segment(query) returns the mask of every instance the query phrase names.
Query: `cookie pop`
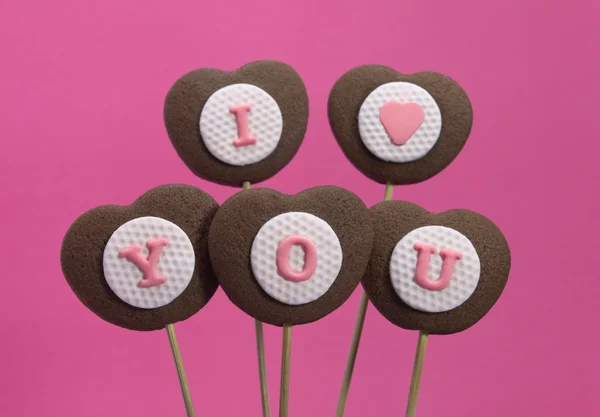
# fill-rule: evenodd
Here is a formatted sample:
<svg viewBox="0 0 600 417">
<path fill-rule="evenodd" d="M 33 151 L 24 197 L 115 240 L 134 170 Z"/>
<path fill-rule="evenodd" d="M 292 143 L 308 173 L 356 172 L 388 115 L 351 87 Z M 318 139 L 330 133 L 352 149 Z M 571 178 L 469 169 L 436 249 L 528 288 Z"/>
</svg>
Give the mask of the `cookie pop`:
<svg viewBox="0 0 600 417">
<path fill-rule="evenodd" d="M 413 184 L 424 181 L 439 173 L 454 160 L 468 139 L 472 124 L 472 107 L 466 94 L 456 82 L 444 75 L 433 72 L 423 72 L 412 74 L 402 74 L 391 68 L 379 65 L 368 65 L 355 68 L 347 72 L 336 82 L 329 96 L 328 115 L 332 131 L 341 149 L 353 165 L 366 176 L 377 182 L 386 184 L 385 200 L 392 200 L 393 185 Z M 368 297 L 362 294 L 335 417 L 343 416 L 345 406 L 368 304 Z"/>
<path fill-rule="evenodd" d="M 313 322 L 326 316 L 343 304 L 358 286 L 369 260 L 373 236 L 369 212 L 362 201 L 352 193 L 339 187 L 325 186 L 306 190 L 296 195 L 285 195 L 269 189 L 255 189 L 239 193 L 224 202 L 214 219 L 209 232 L 209 253 L 215 272 L 221 286 L 231 301 L 243 311 L 259 321 L 283 327 L 283 350 L 280 407 L 280 417 L 287 417 L 291 333 L 292 326 Z"/>
<path fill-rule="evenodd" d="M 164 185 L 148 191 L 129 206 L 108 205 L 95 208 L 81 215 L 70 227 L 64 238 L 61 251 L 61 266 L 67 282 L 81 302 L 94 313 L 105 321 L 130 330 L 149 331 L 166 328 L 174 357 L 188 416 L 195 415 L 173 325 L 192 316 L 207 304 L 218 288 L 218 282 L 213 272 L 208 253 L 208 228 L 219 206 L 212 197 L 197 188 L 184 185 Z"/>
<path fill-rule="evenodd" d="M 507 283 L 511 262 L 510 249 L 502 233 L 495 224 L 480 214 L 466 210 L 453 210 L 438 214 L 433 214 L 414 204 L 401 201 L 388 201 L 377 204 L 370 209 L 377 238 L 374 243 L 371 259 L 362 282 L 363 287 L 370 300 L 379 312 L 392 323 L 404 329 L 419 331 L 419 340 L 406 415 L 410 417 L 415 415 L 419 381 L 428 334 L 444 335 L 457 333 L 469 328 L 483 318 L 498 300 Z"/>
<path fill-rule="evenodd" d="M 294 69 L 283 63 L 275 61 L 257 61 L 243 66 L 235 71 L 229 72 L 216 69 L 199 69 L 184 75 L 173 84 L 165 100 L 164 117 L 167 132 L 176 151 L 187 166 L 200 178 L 220 184 L 248 189 L 253 184 L 261 182 L 277 174 L 295 155 L 303 140 L 308 120 L 308 98 L 303 81 Z M 263 416 L 268 417 L 269 412 L 264 351 L 263 322 L 255 321 Z"/>
</svg>

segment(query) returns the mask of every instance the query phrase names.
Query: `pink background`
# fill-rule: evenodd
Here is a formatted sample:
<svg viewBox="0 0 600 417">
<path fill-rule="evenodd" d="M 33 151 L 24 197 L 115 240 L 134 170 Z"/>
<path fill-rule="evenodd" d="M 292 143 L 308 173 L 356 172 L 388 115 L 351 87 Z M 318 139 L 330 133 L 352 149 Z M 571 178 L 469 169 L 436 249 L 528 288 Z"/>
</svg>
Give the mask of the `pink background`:
<svg viewBox="0 0 600 417">
<path fill-rule="evenodd" d="M 417 416 L 596 416 L 600 365 L 597 320 L 599 230 L 597 100 L 600 89 L 598 57 L 600 4 L 595 0 L 412 1 L 241 1 L 49 1 L 3 0 L 0 4 L 0 179 L 2 231 L 2 272 L 0 292 L 0 416 L 184 416 L 184 410 L 165 332 L 135 333 L 106 324 L 81 305 L 62 278 L 59 262 L 60 241 L 69 224 L 84 210 L 107 203 L 127 204 L 147 189 L 163 183 L 190 183 L 205 189 L 221 202 L 236 191 L 196 179 L 178 158 L 167 137 L 162 120 L 163 99 L 172 82 L 186 71 L 205 66 L 233 69 L 252 60 L 277 59 L 293 65 L 305 80 L 309 94 L 311 116 L 306 139 L 295 160 L 276 177 L 262 185 L 291 193 L 324 183 L 347 187 L 371 205 L 381 200 L 384 188 L 366 179 L 346 161 L 329 131 L 326 113 L 327 93 L 338 77 L 355 65 L 381 63 L 405 72 L 432 70 L 446 73 L 460 82 L 471 97 L 475 112 L 474 132 L 462 153 L 448 169 L 427 183 L 396 189 L 395 198 L 410 200 L 436 212 L 462 206 L 482 213 L 497 222 L 511 244 L 514 262 L 509 284 L 500 302 L 480 324 L 459 335 L 430 338 Z M 198 315 L 176 326 L 198 416 L 260 416 L 253 321 L 234 308 L 220 290 L 213 302 Z M 342 308 L 318 323 L 294 329 L 290 416 L 333 416 L 359 298 L 359 290 Z M 346 413 L 348 417 L 403 415 L 417 335 L 394 327 L 370 308 Z M 272 411 L 277 414 L 281 329 L 265 328 Z M 121 181 L 134 172 L 134 181 Z"/>
</svg>

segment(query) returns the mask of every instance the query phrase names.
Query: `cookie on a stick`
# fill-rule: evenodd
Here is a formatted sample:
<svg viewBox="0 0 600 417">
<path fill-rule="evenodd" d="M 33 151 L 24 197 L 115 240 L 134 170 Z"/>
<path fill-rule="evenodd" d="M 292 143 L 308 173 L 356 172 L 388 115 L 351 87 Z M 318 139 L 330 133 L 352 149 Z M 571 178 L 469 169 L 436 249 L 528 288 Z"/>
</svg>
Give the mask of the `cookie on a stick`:
<svg viewBox="0 0 600 417">
<path fill-rule="evenodd" d="M 423 72 L 412 74 L 403 74 L 391 68 L 380 65 L 365 65 L 350 70 L 337 81 L 330 94 L 328 104 L 328 117 L 334 136 L 346 156 L 354 166 L 366 176 L 377 182 L 386 184 L 385 200 L 391 200 L 394 185 L 414 184 L 428 179 L 439 173 L 455 159 L 469 137 L 473 117 L 471 104 L 465 92 L 455 81 L 444 75 L 433 72 Z M 367 296 L 362 294 L 335 417 L 343 415 L 368 304 Z"/>
<path fill-rule="evenodd" d="M 269 189 L 254 189 L 238 193 L 223 203 L 211 226 L 209 236 L 209 252 L 214 269 L 221 286 L 231 301 L 243 311 L 257 320 L 282 327 L 284 332 L 280 408 L 280 416 L 287 417 L 287 404 L 291 326 L 313 322 L 326 316 L 342 305 L 358 286 L 369 260 L 373 236 L 369 212 L 362 201 L 352 193 L 339 187 L 325 186 L 308 189 L 296 195 L 285 195 Z"/>
<path fill-rule="evenodd" d="M 219 205 L 210 195 L 194 187 L 183 185 L 164 185 L 148 191 L 129 206 L 106 205 L 90 210 L 79 217 L 70 227 L 63 241 L 61 252 L 61 265 L 66 280 L 81 302 L 94 313 L 105 321 L 130 330 L 149 331 L 166 328 L 176 364 L 188 415 L 195 415 L 174 330 L 173 323 L 188 319 L 207 304 L 218 288 L 218 282 L 213 272 L 208 253 L 208 229 Z"/>
<path fill-rule="evenodd" d="M 289 65 L 276 61 L 258 61 L 247 64 L 232 72 L 209 68 L 195 70 L 183 76 L 174 83 L 165 99 L 164 118 L 168 134 L 179 156 L 196 175 L 206 180 L 221 184 L 249 189 L 251 185 L 265 180 L 277 174 L 296 154 L 304 137 L 308 120 L 308 98 L 302 78 Z M 269 417 L 269 410 L 262 321 L 255 321 L 263 417 Z"/>
<path fill-rule="evenodd" d="M 483 318 L 499 299 L 508 279 L 511 262 L 510 249 L 502 233 L 495 224 L 480 214 L 466 210 L 453 210 L 438 214 L 430 213 L 415 204 L 402 201 L 388 201 L 377 204 L 370 209 L 372 216 L 376 238 L 374 242 L 372 254 L 362 285 L 371 302 L 381 314 L 394 324 L 405 329 L 419 331 L 419 340 L 406 415 L 412 417 L 415 413 L 420 376 L 428 334 L 452 334 L 466 330 Z"/>
</svg>

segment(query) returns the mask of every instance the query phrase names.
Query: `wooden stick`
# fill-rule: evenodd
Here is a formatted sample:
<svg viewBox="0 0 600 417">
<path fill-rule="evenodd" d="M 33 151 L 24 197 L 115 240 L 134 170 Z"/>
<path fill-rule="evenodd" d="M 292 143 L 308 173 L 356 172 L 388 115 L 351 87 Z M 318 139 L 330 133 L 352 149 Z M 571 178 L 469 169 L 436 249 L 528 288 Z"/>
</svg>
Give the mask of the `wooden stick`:
<svg viewBox="0 0 600 417">
<path fill-rule="evenodd" d="M 262 322 L 255 320 L 256 336 L 258 359 L 259 370 L 259 374 L 261 393 L 261 398 L 263 414 L 263 417 L 269 417 L 270 415 L 269 403 L 268 394 L 268 388 L 266 372 L 265 355 L 264 345 L 263 326 Z"/>
<path fill-rule="evenodd" d="M 288 417 L 289 392 L 290 370 L 291 344 L 292 326 L 288 324 L 284 324 L 283 329 L 282 356 L 280 392 L 280 398 L 279 417 Z"/>
<path fill-rule="evenodd" d="M 387 183 L 386 186 L 384 196 L 384 201 L 388 201 L 392 200 L 394 188 L 394 185 L 390 183 Z"/>
<path fill-rule="evenodd" d="M 360 302 L 352 339 L 348 356 L 336 411 L 336 417 L 342 417 L 344 413 L 345 407 L 347 400 L 351 381 L 358 350 L 368 305 L 368 296 L 363 292 L 361 296 Z M 384 195 L 384 201 L 388 201 L 392 199 L 394 186 L 387 182 Z"/>
<path fill-rule="evenodd" d="M 188 384 L 179 347 L 175 331 L 173 324 L 167 324 L 166 329 L 172 352 L 174 359 L 180 385 L 184 401 L 187 414 L 188 417 L 194 417 L 196 416 L 192 401 L 191 395 Z"/>
<path fill-rule="evenodd" d="M 255 319 L 255 324 L 256 338 L 258 361 L 261 398 L 263 417 L 270 417 L 269 399 L 268 392 L 268 387 L 266 371 L 265 355 L 264 342 L 263 323 Z M 242 187 L 244 190 L 248 190 L 252 187 L 249 181 L 244 181 Z"/>
<path fill-rule="evenodd" d="M 412 376 L 406 412 L 406 417 L 415 417 L 418 394 L 424 363 L 424 359 L 428 337 L 428 333 L 422 332 L 419 332 L 417 348 L 415 356 Z"/>
<path fill-rule="evenodd" d="M 361 297 L 358 312 L 354 329 L 343 380 L 337 407 L 336 412 L 336 417 L 342 417 L 344 413 L 345 407 L 347 401 L 350 384 L 356 359 L 364 322 L 368 305 L 368 298 L 363 291 Z"/>
</svg>

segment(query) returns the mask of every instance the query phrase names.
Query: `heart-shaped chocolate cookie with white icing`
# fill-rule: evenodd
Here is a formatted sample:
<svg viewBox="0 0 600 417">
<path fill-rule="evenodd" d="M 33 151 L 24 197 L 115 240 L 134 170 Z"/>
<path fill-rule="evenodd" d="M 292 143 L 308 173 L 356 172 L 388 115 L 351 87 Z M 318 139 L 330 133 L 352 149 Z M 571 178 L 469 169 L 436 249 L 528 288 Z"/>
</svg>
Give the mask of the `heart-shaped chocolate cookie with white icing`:
<svg viewBox="0 0 600 417">
<path fill-rule="evenodd" d="M 433 334 L 448 334 L 460 332 L 472 326 L 487 314 L 499 298 L 507 282 L 511 261 L 510 250 L 502 233 L 490 220 L 476 213 L 465 210 L 453 210 L 438 214 L 433 214 L 414 204 L 401 201 L 385 201 L 370 208 L 376 238 L 374 242 L 371 258 L 362 284 L 371 302 L 389 321 L 405 329 L 418 330 Z"/>
<path fill-rule="evenodd" d="M 209 251 L 212 264 L 221 286 L 232 302 L 242 310 L 259 321 L 275 325 L 297 325 L 315 321 L 334 311 L 346 301 L 358 285 L 369 260 L 373 237 L 369 212 L 363 202 L 353 193 L 339 187 L 325 186 L 306 190 L 296 195 L 287 195 L 268 189 L 254 189 L 240 192 L 223 203 L 212 223 L 209 235 Z"/>
<path fill-rule="evenodd" d="M 106 205 L 90 210 L 78 218 L 70 227 L 63 241 L 61 253 L 61 265 L 66 280 L 82 303 L 102 319 L 118 326 L 133 330 L 158 330 L 169 324 L 184 320 L 196 314 L 211 298 L 219 287 L 209 260 L 207 239 L 209 226 L 218 208 L 216 201 L 208 194 L 194 187 L 185 185 L 166 185 L 151 189 L 129 206 Z"/>
<path fill-rule="evenodd" d="M 278 61 L 258 61 L 246 65 L 233 72 L 227 72 L 216 69 L 201 69 L 190 72 L 176 81 L 167 95 L 164 108 L 164 119 L 168 134 L 179 156 L 194 173 L 200 177 L 216 183 L 233 186 L 241 186 L 243 182 L 258 183 L 271 177 L 281 170 L 296 154 L 304 137 L 308 119 L 308 98 L 302 78 L 289 66 Z"/>
<path fill-rule="evenodd" d="M 444 75 L 433 72 L 423 72 L 407 75 L 381 65 L 366 65 L 350 70 L 337 81 L 329 95 L 328 112 L 330 124 L 335 137 L 347 158 L 364 174 L 377 182 L 401 185 L 421 182 L 439 173 L 454 160 L 466 142 L 471 130 L 473 116 L 470 102 L 465 92 L 456 82 Z"/>
</svg>

